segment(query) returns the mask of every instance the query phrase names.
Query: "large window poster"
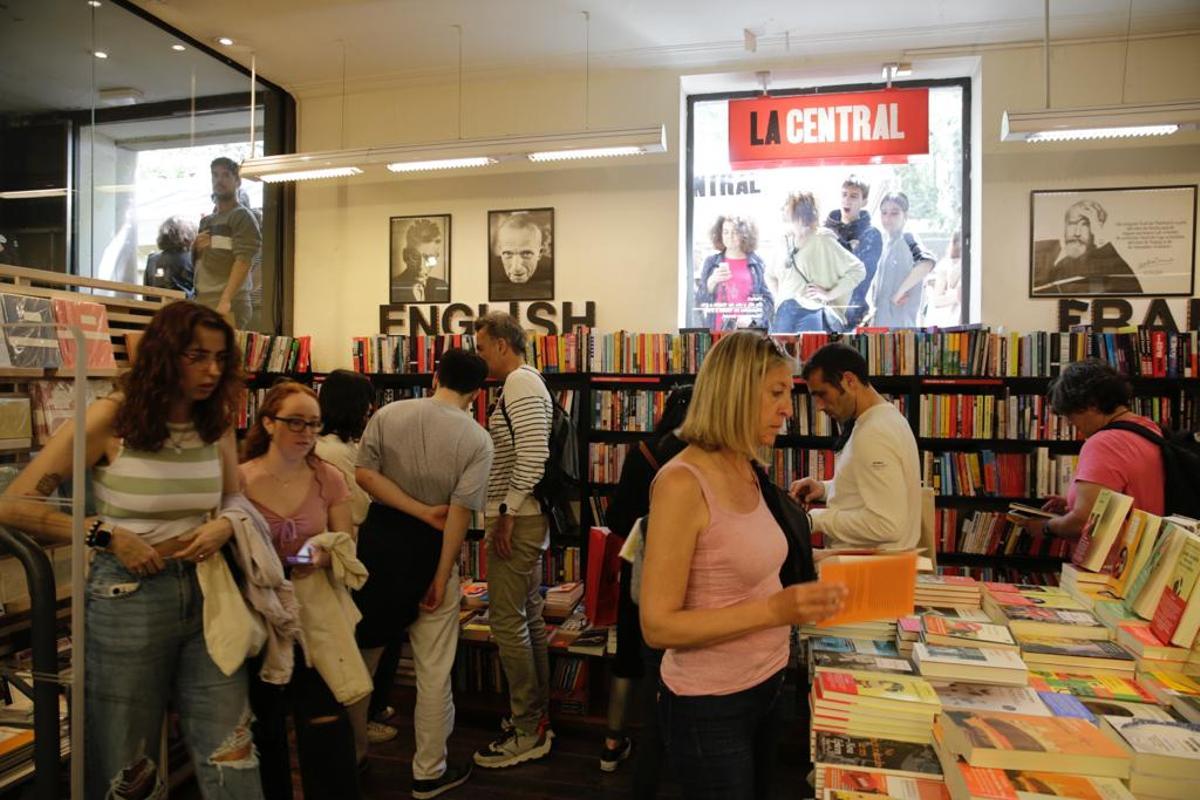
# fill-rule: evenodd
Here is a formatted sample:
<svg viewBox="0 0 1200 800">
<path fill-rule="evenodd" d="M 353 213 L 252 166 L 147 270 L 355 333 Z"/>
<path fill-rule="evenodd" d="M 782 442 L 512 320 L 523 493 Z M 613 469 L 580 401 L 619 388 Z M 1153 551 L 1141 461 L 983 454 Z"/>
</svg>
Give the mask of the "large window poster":
<svg viewBox="0 0 1200 800">
<path fill-rule="evenodd" d="M 731 158 L 730 126 L 731 98 L 696 99 L 691 105 L 689 229 L 690 251 L 682 267 L 686 298 L 681 326 L 725 330 L 753 326 L 781 333 L 849 330 L 859 326 L 884 327 L 949 326 L 964 323 L 961 230 L 964 204 L 963 87 L 960 83 L 928 87 L 927 134 L 891 102 L 890 92 L 831 94 L 828 107 L 774 111 L 774 97 L 757 106 L 753 117 L 734 111 L 735 136 L 764 145 L 812 142 L 820 158 L 797 163 L 789 158 L 750 164 Z M 908 149 L 927 152 L 897 156 L 896 142 L 916 130 L 929 141 Z M 849 142 L 841 157 L 828 158 L 834 140 Z"/>
</svg>

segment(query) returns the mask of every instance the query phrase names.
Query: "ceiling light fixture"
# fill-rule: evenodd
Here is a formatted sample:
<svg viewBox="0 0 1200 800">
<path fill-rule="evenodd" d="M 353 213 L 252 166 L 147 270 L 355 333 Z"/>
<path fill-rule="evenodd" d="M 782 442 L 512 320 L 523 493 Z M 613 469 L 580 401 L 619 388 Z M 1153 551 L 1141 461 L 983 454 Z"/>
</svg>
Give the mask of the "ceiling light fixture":
<svg viewBox="0 0 1200 800">
<path fill-rule="evenodd" d="M 1023 112 L 1005 111 L 1002 117 L 1000 141 L 1023 141 L 1029 143 L 1130 138 L 1171 135 L 1181 130 L 1200 128 L 1200 99 L 1159 103 L 1125 104 L 1125 76 L 1128 64 L 1128 49 L 1132 26 L 1133 0 L 1129 2 L 1122 83 L 1121 102 L 1116 105 L 1063 109 L 1052 109 L 1050 88 L 1050 1 L 1044 0 L 1043 64 L 1045 108 Z"/>
<path fill-rule="evenodd" d="M 217 43 L 223 46 L 232 46 L 236 42 L 231 38 L 222 36 L 216 39 Z"/>
<path fill-rule="evenodd" d="M 1024 112 L 1005 112 L 1002 118 L 1001 141 L 1047 142 L 1170 135 L 1180 130 L 1200 128 L 1200 101 L 1180 101 L 1154 104 L 1138 104 Z"/>
<path fill-rule="evenodd" d="M 293 179 L 279 176 L 336 168 L 352 168 L 363 171 L 374 165 L 385 166 L 396 174 L 410 174 L 423 171 L 443 171 L 455 168 L 480 168 L 503 162 L 543 162 L 563 160 L 586 159 L 593 162 L 601 158 L 666 152 L 665 127 L 661 125 L 639 129 L 593 130 L 579 132 L 477 139 L 458 139 L 434 143 L 279 155 L 245 160 L 240 175 L 245 178 L 275 182 Z M 338 177 L 341 173 L 324 173 L 310 177 Z"/>
<path fill-rule="evenodd" d="M 911 76 L 913 71 L 911 62 L 888 62 L 883 64 L 882 68 L 881 77 L 884 81 L 889 83 L 896 78 L 905 78 Z"/>
<path fill-rule="evenodd" d="M 108 58 L 108 53 L 104 51 L 96 51 L 92 54 L 98 59 L 104 60 Z"/>
<path fill-rule="evenodd" d="M 352 166 L 336 167 L 305 169 L 274 173 L 260 176 L 265 183 L 272 183 L 346 177 L 362 174 L 362 169 Z"/>
<path fill-rule="evenodd" d="M 173 44 L 171 47 L 172 50 L 178 52 L 182 52 L 186 50 L 185 46 L 181 44 Z"/>
<path fill-rule="evenodd" d="M 0 199 L 11 200 L 62 197 L 68 196 L 68 188 L 50 188 L 48 189 L 14 190 L 0 192 Z"/>
<path fill-rule="evenodd" d="M 547 162 L 565 160 L 575 160 L 621 156 L 642 155 L 647 152 L 645 148 L 636 146 L 584 148 L 533 152 L 526 155 L 529 160 L 535 162 Z"/>
<path fill-rule="evenodd" d="M 386 165 L 387 170 L 396 173 L 400 173 L 424 171 L 430 171 L 487 166 L 497 163 L 497 159 L 482 156 L 480 157 L 471 157 L 402 162 L 393 162 Z"/>
<path fill-rule="evenodd" d="M 87 0 L 87 3 L 90 7 L 97 8 L 101 7 L 102 3 L 98 0 Z"/>
</svg>

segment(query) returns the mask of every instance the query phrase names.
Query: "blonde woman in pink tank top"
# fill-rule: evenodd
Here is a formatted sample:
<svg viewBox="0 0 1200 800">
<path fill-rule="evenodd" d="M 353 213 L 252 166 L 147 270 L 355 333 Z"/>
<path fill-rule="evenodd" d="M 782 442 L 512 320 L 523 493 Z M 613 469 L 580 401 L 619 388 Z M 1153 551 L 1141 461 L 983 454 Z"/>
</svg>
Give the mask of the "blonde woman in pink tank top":
<svg viewBox="0 0 1200 800">
<path fill-rule="evenodd" d="M 780 691 L 789 652 L 789 626 L 823 620 L 841 609 L 846 588 L 811 582 L 782 587 L 779 574 L 788 553 L 788 541 L 762 497 L 754 466 L 760 450 L 770 445 L 791 411 L 793 363 L 770 339 L 748 331 L 723 336 L 708 354 L 698 376 L 691 406 L 678 436 L 690 445 L 661 469 L 653 487 L 641 599 L 641 622 L 646 643 L 666 650 L 662 663 L 659 711 L 669 758 L 687 798 L 758 799 L 768 795 Z"/>
</svg>

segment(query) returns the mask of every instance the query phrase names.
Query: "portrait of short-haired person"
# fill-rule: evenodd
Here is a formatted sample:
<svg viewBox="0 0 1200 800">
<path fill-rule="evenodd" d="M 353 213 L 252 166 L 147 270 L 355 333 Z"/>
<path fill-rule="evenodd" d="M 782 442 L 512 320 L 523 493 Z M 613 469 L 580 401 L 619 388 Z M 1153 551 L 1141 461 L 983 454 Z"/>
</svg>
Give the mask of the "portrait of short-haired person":
<svg viewBox="0 0 1200 800">
<path fill-rule="evenodd" d="M 444 303 L 450 301 L 450 215 L 433 217 L 391 217 L 391 276 L 390 299 L 391 303 Z"/>
<path fill-rule="evenodd" d="M 554 296 L 553 219 L 553 208 L 489 212 L 489 301 L 526 300 L 552 300 Z"/>
<path fill-rule="evenodd" d="M 1031 294 L 1035 296 L 1052 295 L 1141 294 L 1143 290 L 1139 279 L 1108 238 L 1108 214 L 1103 205 L 1093 199 L 1082 199 L 1068 207 L 1064 216 L 1062 239 L 1038 240 L 1034 242 Z"/>
</svg>

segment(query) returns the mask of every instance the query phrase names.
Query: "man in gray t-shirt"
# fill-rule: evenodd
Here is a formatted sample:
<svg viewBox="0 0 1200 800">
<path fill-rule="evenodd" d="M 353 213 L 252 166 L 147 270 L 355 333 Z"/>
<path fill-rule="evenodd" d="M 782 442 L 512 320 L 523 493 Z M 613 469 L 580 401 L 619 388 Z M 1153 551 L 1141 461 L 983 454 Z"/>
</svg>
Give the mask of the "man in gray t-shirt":
<svg viewBox="0 0 1200 800">
<path fill-rule="evenodd" d="M 241 183 L 238 163 L 221 156 L 212 161 L 211 167 L 213 199 L 216 204 L 216 212 L 203 218 L 193 247 L 196 301 L 214 309 L 239 329 L 247 329 L 252 316 L 250 266 L 260 252 L 262 239 L 259 223 L 252 211 L 238 203 L 238 189 Z"/>
<path fill-rule="evenodd" d="M 379 410 L 368 424 L 360 442 L 356 481 L 374 500 L 360 531 L 359 553 L 371 576 L 356 598 L 364 615 L 357 634 L 369 669 L 377 666 L 390 622 L 398 635 L 406 624 L 416 673 L 417 696 L 414 717 L 417 744 L 413 762 L 414 795 L 431 796 L 466 781 L 471 768 L 446 765 L 446 740 L 452 731 L 454 715 L 450 678 L 457 650 L 460 594 L 457 569 L 461 546 L 474 512 L 484 511 L 493 452 L 492 438 L 467 412 L 487 377 L 487 364 L 477 355 L 455 348 L 443 353 L 435 378 L 433 397 L 394 402 Z M 364 756 L 370 730 L 366 720 L 368 698 L 352 708 L 360 760 Z M 415 622 L 407 605 L 424 590 Z M 425 560 L 437 559 L 432 581 L 426 582 Z"/>
</svg>

